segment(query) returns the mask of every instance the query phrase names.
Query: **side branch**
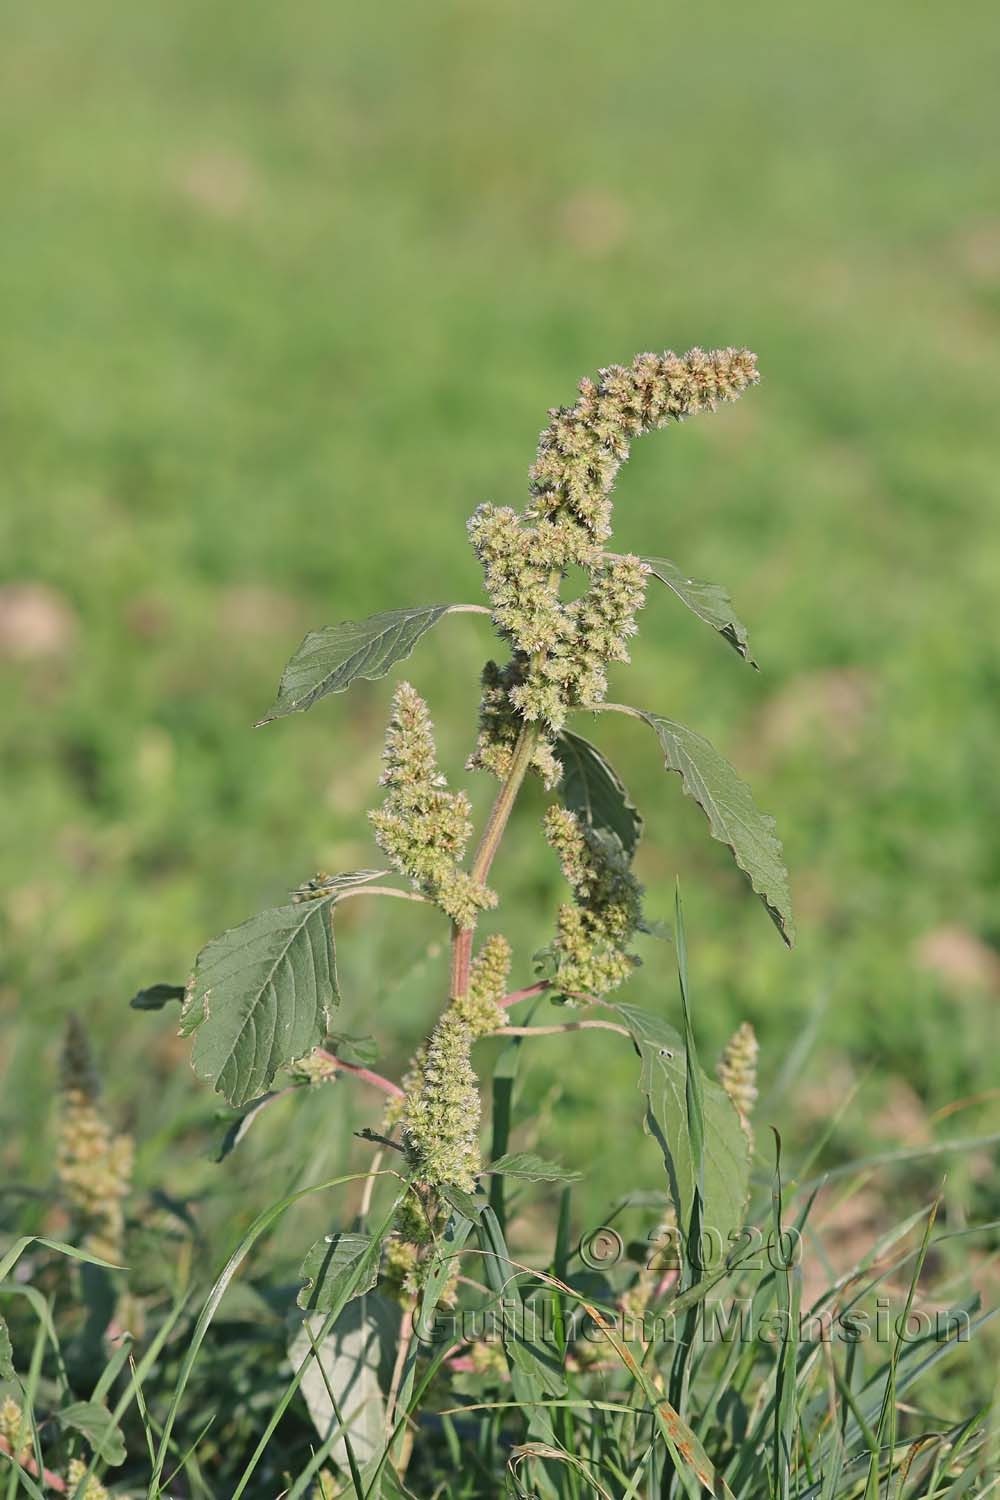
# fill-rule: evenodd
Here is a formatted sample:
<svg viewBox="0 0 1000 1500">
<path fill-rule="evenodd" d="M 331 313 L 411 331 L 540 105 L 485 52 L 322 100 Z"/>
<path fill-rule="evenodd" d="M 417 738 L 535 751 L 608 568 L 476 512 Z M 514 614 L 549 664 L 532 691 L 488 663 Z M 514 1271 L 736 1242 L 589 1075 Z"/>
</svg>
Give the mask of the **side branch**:
<svg viewBox="0 0 1000 1500">
<path fill-rule="evenodd" d="M 350 1064 L 322 1047 L 314 1049 L 312 1054 L 336 1069 L 350 1074 L 391 1096 L 400 1098 L 404 1097 L 404 1091 L 396 1083 L 373 1071 L 358 1065 Z"/>
<path fill-rule="evenodd" d="M 519 791 L 529 767 L 537 745 L 538 731 L 536 725 L 524 723 L 514 749 L 511 767 L 497 794 L 470 870 L 471 878 L 481 884 L 485 883 Z M 463 997 L 468 990 L 473 938 L 473 928 L 454 928 L 450 990 L 452 999 Z"/>
<path fill-rule="evenodd" d="M 386 896 L 425 904 L 429 904 L 427 898 L 419 892 L 402 890 L 398 888 L 375 885 L 367 885 L 348 889 L 338 893 L 333 903 L 337 905 L 346 900 L 368 895 Z"/>
<path fill-rule="evenodd" d="M 548 1026 L 528 1026 L 524 1027 L 506 1026 L 489 1033 L 493 1036 L 543 1036 L 560 1034 L 590 1029 L 609 1030 L 630 1038 L 631 1034 L 628 1029 L 616 1023 L 599 1020 L 582 1020 Z"/>
</svg>

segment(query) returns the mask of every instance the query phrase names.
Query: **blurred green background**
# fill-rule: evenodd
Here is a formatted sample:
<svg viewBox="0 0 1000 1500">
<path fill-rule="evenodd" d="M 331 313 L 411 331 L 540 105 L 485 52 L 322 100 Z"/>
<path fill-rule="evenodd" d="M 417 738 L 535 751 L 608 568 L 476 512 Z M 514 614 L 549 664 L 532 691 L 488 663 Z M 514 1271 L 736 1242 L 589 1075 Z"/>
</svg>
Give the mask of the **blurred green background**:
<svg viewBox="0 0 1000 1500">
<path fill-rule="evenodd" d="M 685 890 L 697 1025 L 707 1059 L 745 1017 L 763 1039 L 764 1118 L 804 1150 L 858 1088 L 828 1150 L 835 1156 L 995 1130 L 1000 940 L 997 345 L 1000 281 L 995 135 L 996 12 L 990 4 L 842 6 L 463 3 L 280 6 L 57 0 L 7 11 L 0 95 L 3 313 L 0 654 L 3 701 L 2 1109 L 4 1170 L 40 1185 L 51 1175 L 51 1098 L 59 1025 L 72 1008 L 88 1020 L 113 1113 L 138 1136 L 140 1186 L 202 1195 L 228 1240 L 271 1190 L 335 1171 L 378 1105 L 349 1085 L 283 1103 L 225 1168 L 209 1164 L 216 1103 L 192 1077 L 170 1013 L 142 1017 L 127 1008 L 141 984 L 183 980 L 199 946 L 312 873 L 373 863 L 366 830 L 391 682 L 364 685 L 295 719 L 251 731 L 304 630 L 390 606 L 481 597 L 463 522 L 481 499 L 519 505 L 547 407 L 572 400 L 578 378 L 638 350 L 745 343 L 759 353 L 763 383 L 737 406 L 641 442 L 617 486 L 617 541 L 728 585 L 750 630 L 759 677 L 663 591 L 651 595 L 631 667 L 614 674 L 613 695 L 680 718 L 711 738 L 744 773 L 784 834 L 801 939 L 790 955 L 638 724 L 602 721 L 595 732 L 648 817 L 641 867 L 651 915 L 669 916 L 675 875 Z M 535 1043 L 523 1097 L 546 1153 L 591 1166 L 591 1204 L 658 1178 L 656 1150 L 635 1151 L 634 1062 L 598 1036 Z M 345 1030 L 377 1033 L 388 1072 L 401 1066 L 441 1002 L 441 935 L 424 913 L 353 901 L 340 924 Z M 430 700 L 453 778 L 473 741 L 478 668 L 494 647 L 487 621 L 455 616 L 425 641 L 405 670 Z M 538 789 L 521 806 L 496 874 L 525 984 L 562 886 L 537 832 Z M 631 999 L 677 1014 L 672 949 L 651 943 Z M 975 1216 L 997 1184 L 981 1152 L 950 1159 L 955 1211 Z"/>
</svg>

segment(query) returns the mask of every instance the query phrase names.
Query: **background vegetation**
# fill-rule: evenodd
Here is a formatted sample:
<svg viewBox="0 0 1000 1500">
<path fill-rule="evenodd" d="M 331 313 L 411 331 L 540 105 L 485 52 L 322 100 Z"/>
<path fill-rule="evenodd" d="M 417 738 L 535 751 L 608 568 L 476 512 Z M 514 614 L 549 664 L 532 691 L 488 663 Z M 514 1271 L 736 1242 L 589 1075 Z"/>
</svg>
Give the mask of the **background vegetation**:
<svg viewBox="0 0 1000 1500">
<path fill-rule="evenodd" d="M 583 374 L 644 348 L 745 343 L 759 352 L 764 383 L 736 407 L 639 446 L 619 489 L 615 536 L 730 586 L 763 669 L 759 678 L 665 596 L 646 607 L 629 696 L 705 732 L 747 775 L 784 834 L 801 939 L 789 956 L 636 727 L 602 721 L 600 738 L 649 816 L 640 867 L 652 914 L 668 915 L 673 876 L 683 877 L 703 1057 L 746 1017 L 763 1039 L 764 1108 L 801 1151 L 858 1088 L 826 1151 L 829 1157 L 995 1131 L 1000 859 L 996 342 L 1000 297 L 1000 231 L 995 196 L 993 8 L 973 0 L 955 17 L 902 3 L 824 7 L 473 3 L 264 6 L 56 1 L 7 14 L 0 105 L 4 336 L 0 626 L 4 806 L 0 1098 L 3 1172 L 43 1189 L 52 1172 L 51 1084 L 59 1024 L 72 1009 L 84 1016 L 102 1063 L 110 1112 L 138 1137 L 137 1190 L 190 1199 L 216 1258 L 268 1197 L 346 1169 L 351 1130 L 373 1121 L 371 1101 L 346 1085 L 277 1106 L 225 1168 L 208 1159 L 221 1128 L 167 1016 L 140 1017 L 126 1007 L 141 984 L 183 980 L 198 946 L 311 874 L 373 862 L 362 813 L 372 803 L 390 684 L 363 684 L 304 718 L 250 731 L 305 629 L 393 605 L 479 597 L 463 520 L 481 498 L 521 505 L 538 430 Z M 525 1098 L 551 1151 L 590 1169 L 583 1203 L 596 1219 L 624 1179 L 641 1188 L 659 1164 L 620 1150 L 638 1115 L 632 1060 L 589 1038 L 538 1044 Z M 422 912 L 363 912 L 357 901 L 340 918 L 345 1029 L 378 1033 L 386 1072 L 402 1063 L 438 1006 L 445 960 Z M 471 743 L 476 674 L 491 645 L 488 625 L 456 617 L 425 643 L 411 666 L 456 773 Z M 544 942 L 560 877 L 535 838 L 519 852 L 515 828 L 496 874 L 524 954 Z M 997 1217 L 997 1169 L 982 1151 L 949 1157 L 948 1206 L 960 1218 Z M 885 1173 L 841 1232 L 870 1237 L 885 1200 L 931 1186 L 943 1165 L 936 1158 Z M 631 998 L 676 1016 L 672 954 L 652 946 Z M 290 1264 L 311 1239 L 302 1212 L 281 1231 Z"/>
</svg>

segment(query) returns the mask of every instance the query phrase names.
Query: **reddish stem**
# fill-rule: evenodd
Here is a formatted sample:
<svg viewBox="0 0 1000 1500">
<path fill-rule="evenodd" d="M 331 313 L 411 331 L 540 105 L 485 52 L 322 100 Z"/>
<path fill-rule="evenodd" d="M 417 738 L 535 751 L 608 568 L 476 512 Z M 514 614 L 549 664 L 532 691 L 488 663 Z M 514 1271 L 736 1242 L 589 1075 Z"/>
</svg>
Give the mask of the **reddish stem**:
<svg viewBox="0 0 1000 1500">
<path fill-rule="evenodd" d="M 543 981 L 512 992 L 504 996 L 498 1003 L 501 1009 L 510 1008 L 522 1000 L 542 994 L 550 988 L 550 982 Z"/>
<path fill-rule="evenodd" d="M 503 997 L 498 1003 L 501 1009 L 509 1008 L 522 1000 L 539 995 L 553 988 L 552 981 L 541 981 L 535 984 L 512 992 Z M 583 1005 L 607 1005 L 607 1003 L 599 998 L 585 993 L 563 991 L 569 998 Z"/>
<path fill-rule="evenodd" d="M 67 1483 L 60 1475 L 48 1470 L 43 1470 L 41 1476 L 44 1483 L 50 1488 L 64 1494 L 67 1490 Z M 38 1465 L 33 1457 L 26 1457 L 23 1462 L 19 1462 L 19 1467 L 23 1468 L 29 1475 L 35 1477 L 39 1475 Z M 4 1437 L 0 1436 L 0 1451 L 13 1458 L 11 1445 Z"/>
<path fill-rule="evenodd" d="M 347 1072 L 387 1094 L 396 1097 L 403 1097 L 404 1091 L 396 1083 L 369 1069 L 349 1063 L 323 1048 L 315 1048 L 315 1054 L 335 1066 L 337 1070 Z"/>
</svg>

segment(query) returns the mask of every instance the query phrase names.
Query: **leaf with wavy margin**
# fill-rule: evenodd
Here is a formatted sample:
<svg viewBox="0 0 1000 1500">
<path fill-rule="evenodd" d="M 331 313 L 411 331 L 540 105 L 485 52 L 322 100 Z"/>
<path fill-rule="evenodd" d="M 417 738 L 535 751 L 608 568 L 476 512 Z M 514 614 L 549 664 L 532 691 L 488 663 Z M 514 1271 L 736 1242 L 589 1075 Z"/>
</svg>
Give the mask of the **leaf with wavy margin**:
<svg viewBox="0 0 1000 1500">
<path fill-rule="evenodd" d="M 605 705 L 609 709 L 624 712 L 649 724 L 657 735 L 664 754 L 666 769 L 679 773 L 684 790 L 706 812 L 712 836 L 729 847 L 739 868 L 745 873 L 786 943 L 791 947 L 795 937 L 787 873 L 782 862 L 782 845 L 774 833 L 775 821 L 756 807 L 750 790 L 720 753 L 703 737 L 673 720 L 626 705 Z"/>
<path fill-rule="evenodd" d="M 239 1108 L 267 1091 L 277 1071 L 321 1045 L 328 1031 L 332 1013 L 339 1001 L 331 910 L 339 892 L 374 878 L 379 872 L 351 872 L 325 882 L 323 897 L 266 910 L 211 942 L 199 953 L 181 1014 L 181 1034 L 195 1036 L 192 1061 L 196 1073 Z"/>
<path fill-rule="evenodd" d="M 582 1175 L 580 1172 L 568 1169 L 557 1163 L 546 1160 L 531 1152 L 517 1152 L 504 1155 L 495 1159 L 484 1170 L 487 1174 L 511 1176 L 535 1182 L 566 1182 L 579 1180 Z"/>
<path fill-rule="evenodd" d="M 346 1289 L 348 1298 L 362 1295 L 373 1288 L 378 1280 L 379 1266 L 378 1256 L 370 1254 L 374 1238 L 366 1234 L 335 1232 L 316 1242 L 308 1252 L 301 1265 L 299 1275 L 303 1283 L 297 1295 L 298 1307 L 310 1312 L 328 1312 L 335 1309 Z"/>
<path fill-rule="evenodd" d="M 747 629 L 736 615 L 728 592 L 722 586 L 701 580 L 690 578 L 669 559 L 644 557 L 642 561 L 656 578 L 667 586 L 692 612 L 718 632 L 744 660 L 757 670 L 759 666 L 750 654 Z"/>
<path fill-rule="evenodd" d="M 447 604 L 391 610 L 379 613 L 360 621 L 347 620 L 308 634 L 287 664 L 282 674 L 275 702 L 255 728 L 294 712 L 305 711 L 325 695 L 346 690 L 357 678 L 376 680 L 386 675 L 392 665 L 408 656 L 422 636 L 447 613 L 467 611 L 474 607 Z"/>
<path fill-rule="evenodd" d="M 181 1018 L 182 1035 L 195 1034 L 192 1060 L 195 1072 L 238 1108 L 267 1090 L 279 1069 L 295 1061 L 322 1043 L 339 997 L 330 913 L 331 898 L 266 910 L 208 944 L 198 956 L 195 973 Z"/>
</svg>

